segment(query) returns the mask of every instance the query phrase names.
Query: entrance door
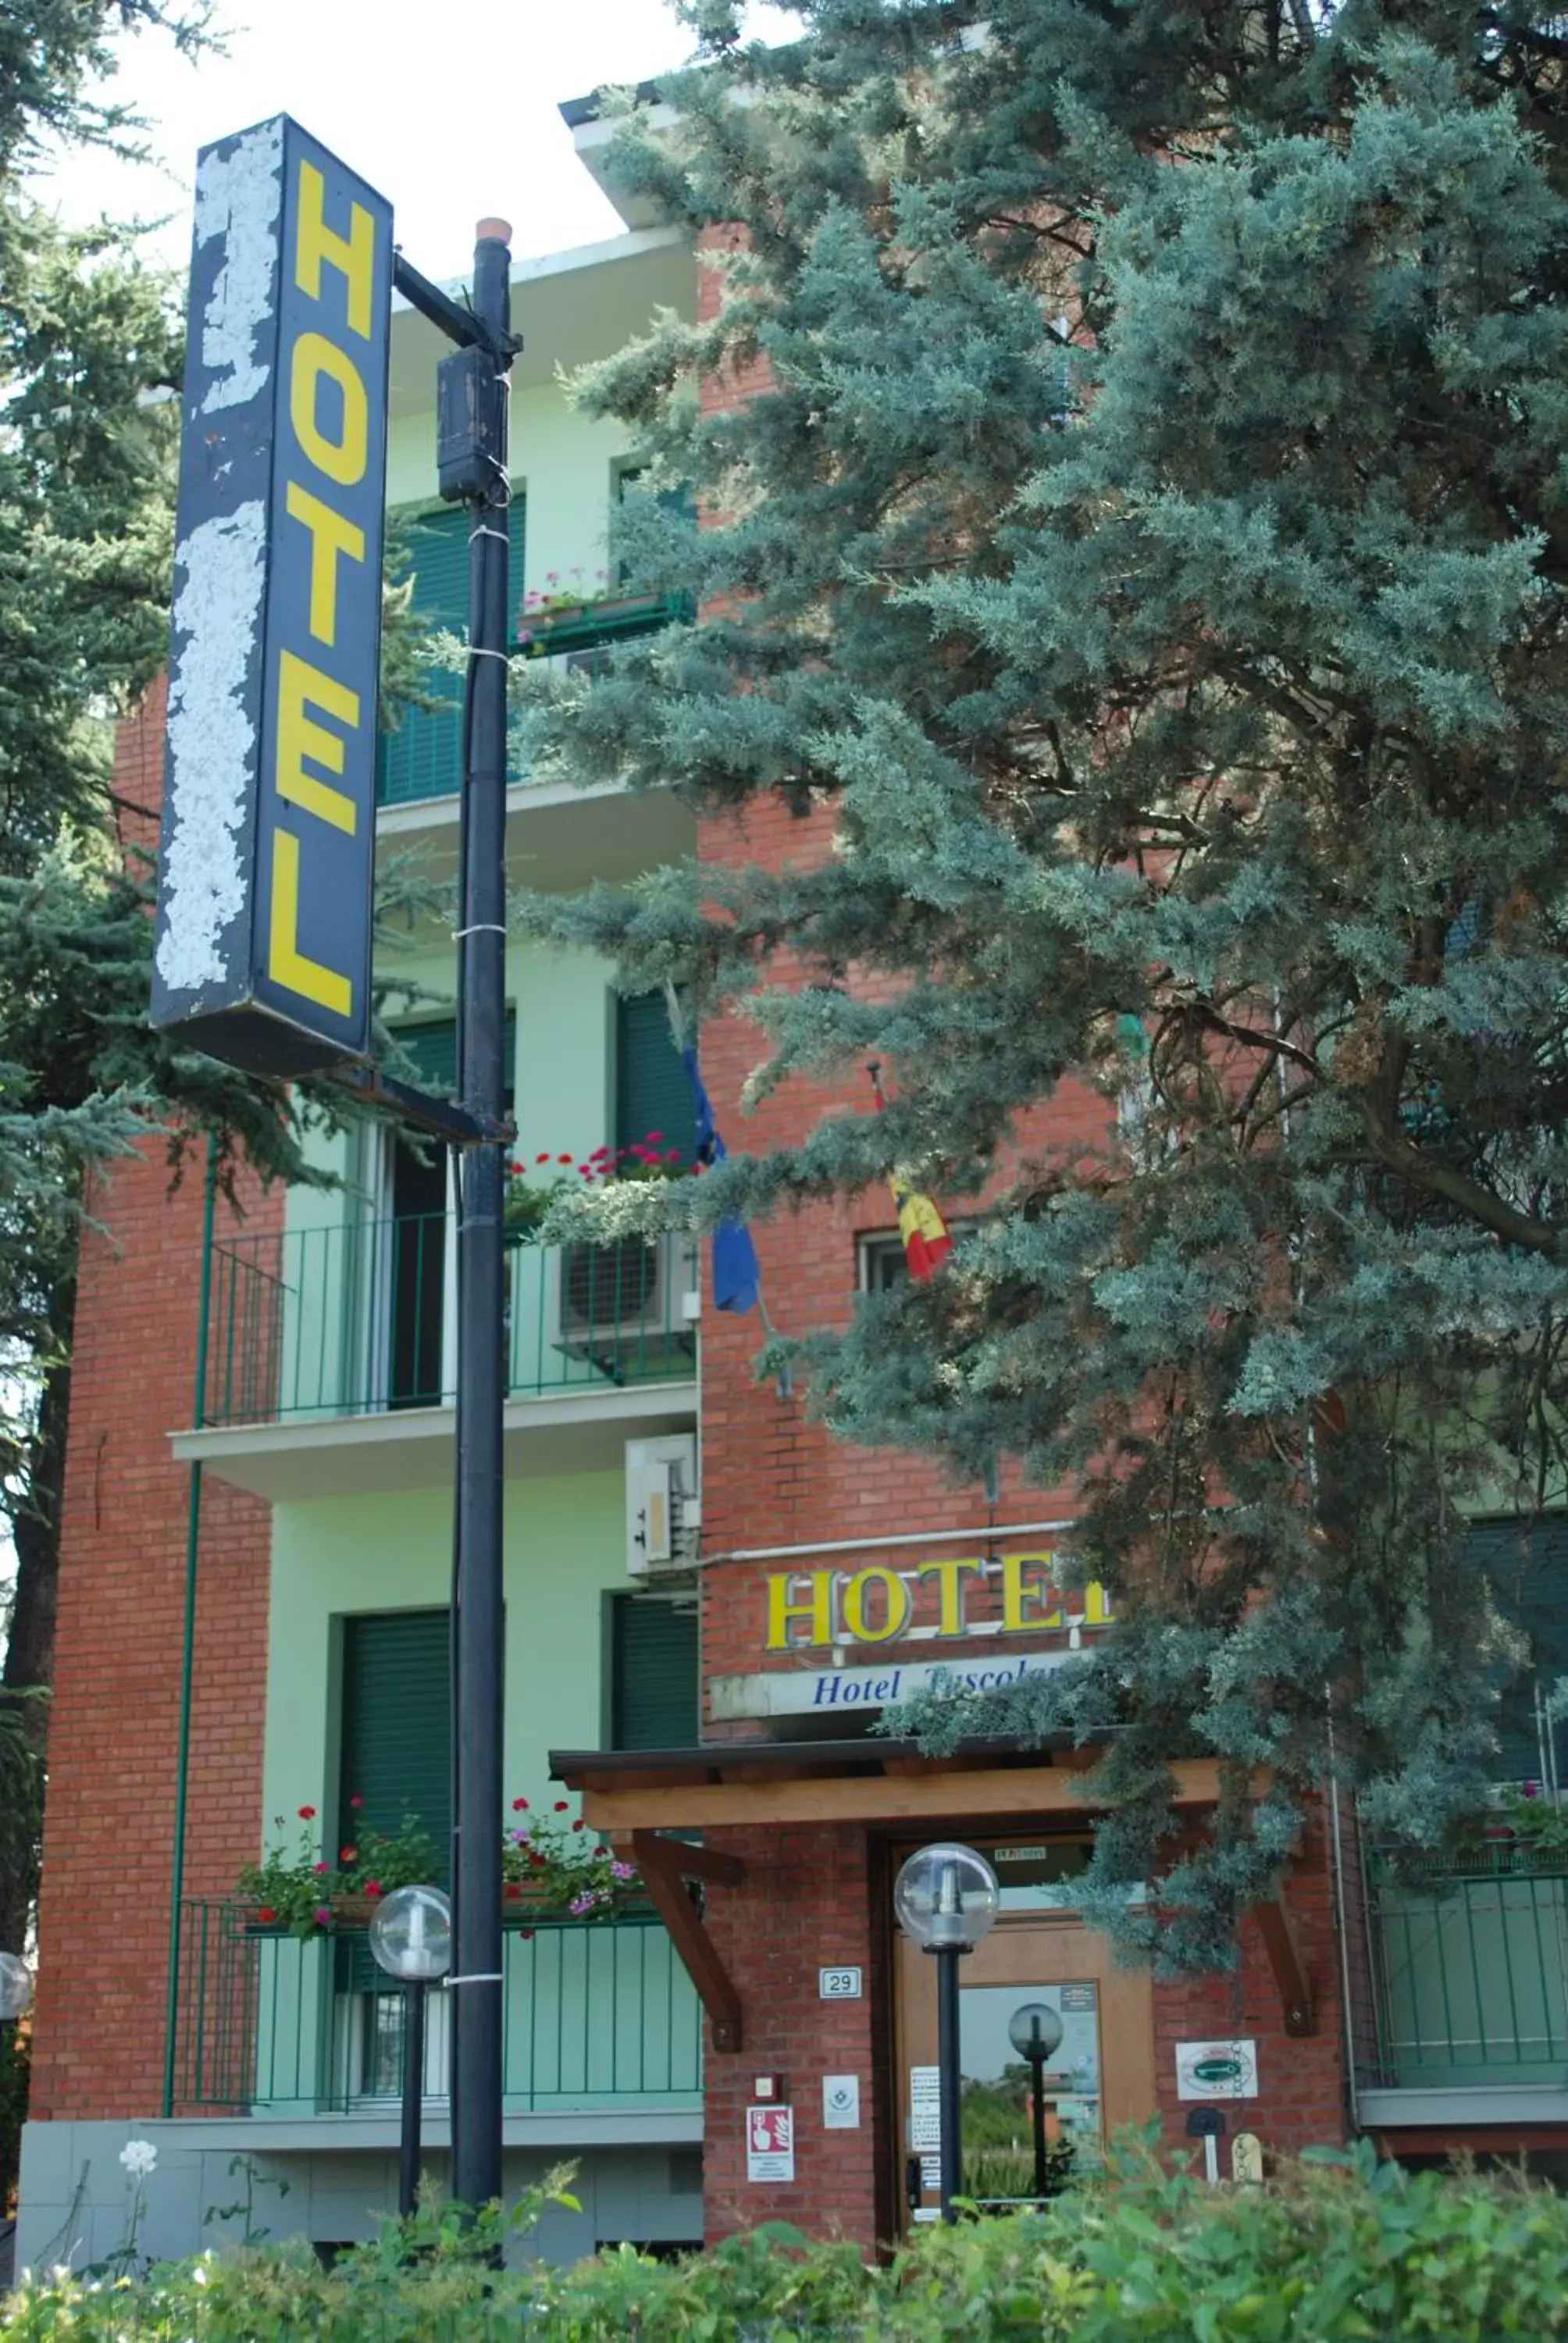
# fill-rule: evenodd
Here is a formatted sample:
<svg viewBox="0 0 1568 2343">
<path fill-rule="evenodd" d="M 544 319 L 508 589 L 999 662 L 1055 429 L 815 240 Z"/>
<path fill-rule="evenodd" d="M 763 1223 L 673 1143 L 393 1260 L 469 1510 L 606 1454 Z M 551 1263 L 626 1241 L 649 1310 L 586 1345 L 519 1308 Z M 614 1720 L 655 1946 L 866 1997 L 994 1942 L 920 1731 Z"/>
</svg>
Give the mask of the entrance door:
<svg viewBox="0 0 1568 2343">
<path fill-rule="evenodd" d="M 981 1945 L 960 1963 L 963 2142 L 962 2194 L 996 2208 L 1034 2201 L 1032 2067 L 1010 2039 L 1009 2022 L 1031 2003 L 1054 2012 L 1061 2033 L 1040 2073 L 1051 2179 L 1093 2166 L 1109 2137 L 1123 2126 L 1146 2121 L 1156 2110 L 1151 1980 L 1147 1971 L 1119 1968 L 1108 1940 L 1062 1907 L 1062 1884 L 1088 1861 L 1086 1841 L 1021 1841 L 968 1840 L 990 1860 L 1002 1888 L 1002 1912 Z M 939 2218 L 937 1963 L 896 1933 L 895 2051 L 900 2153 L 899 2197 L 905 2222 Z"/>
</svg>

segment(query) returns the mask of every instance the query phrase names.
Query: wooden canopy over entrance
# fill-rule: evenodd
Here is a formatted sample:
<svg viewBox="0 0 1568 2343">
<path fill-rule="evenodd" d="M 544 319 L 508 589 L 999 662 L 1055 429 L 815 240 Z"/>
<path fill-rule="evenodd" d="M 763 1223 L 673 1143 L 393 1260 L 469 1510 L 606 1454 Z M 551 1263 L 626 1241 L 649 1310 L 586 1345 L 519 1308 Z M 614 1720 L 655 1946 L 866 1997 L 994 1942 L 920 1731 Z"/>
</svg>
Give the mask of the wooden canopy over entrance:
<svg viewBox="0 0 1568 2343">
<path fill-rule="evenodd" d="M 791 1743 L 752 1741 L 658 1751 L 556 1751 L 550 1756 L 552 1775 L 581 1795 L 584 1819 L 634 1859 L 710 2018 L 715 2050 L 739 2051 L 742 2043 L 741 1997 L 711 1942 L 686 1881 L 741 1885 L 747 1866 L 735 1855 L 661 1835 L 664 1832 L 763 1825 L 855 1823 L 919 1827 L 1084 1817 L 1101 1805 L 1087 1779 L 1099 1753 L 1065 1745 L 1024 1752 L 1001 1740 L 969 1743 L 950 1757 L 931 1758 L 909 1741 L 871 1738 Z M 1315 2032 L 1312 1996 L 1287 1908 L 1277 1897 L 1256 1909 L 1290 2034 Z M 1218 1761 L 1199 1759 L 1173 1764 L 1174 1803 L 1181 1808 L 1211 1805 L 1221 1794 Z"/>
</svg>

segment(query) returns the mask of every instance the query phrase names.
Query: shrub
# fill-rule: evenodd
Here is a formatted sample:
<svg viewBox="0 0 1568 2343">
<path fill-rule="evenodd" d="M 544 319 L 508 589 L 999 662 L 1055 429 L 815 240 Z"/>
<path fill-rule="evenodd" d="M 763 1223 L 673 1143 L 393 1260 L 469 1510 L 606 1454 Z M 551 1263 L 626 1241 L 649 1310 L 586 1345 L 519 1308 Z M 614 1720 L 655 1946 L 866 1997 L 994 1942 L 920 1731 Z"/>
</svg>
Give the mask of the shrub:
<svg viewBox="0 0 1568 2343">
<path fill-rule="evenodd" d="M 1171 2176 L 1134 2145 L 1107 2179 L 1074 2187 L 1040 2212 L 925 2230 L 884 2265 L 868 2267 L 850 2242 L 809 2243 L 787 2223 L 765 2223 L 709 2252 L 666 2264 L 622 2247 L 565 2268 L 496 2269 L 497 2218 L 465 2232 L 451 2207 L 431 2207 L 323 2271 L 301 2246 L 156 2268 L 133 2284 L 63 2278 L 22 2288 L 0 2314 L 5 2343 L 1493 2343 L 1493 2338 L 1568 2336 L 1568 2204 L 1520 2180 L 1405 2174 L 1363 2149 L 1307 2167 L 1264 2188 L 1211 2190 L 1182 2171 Z M 539 2191 L 519 2209 L 529 2219 L 546 2198 Z"/>
</svg>

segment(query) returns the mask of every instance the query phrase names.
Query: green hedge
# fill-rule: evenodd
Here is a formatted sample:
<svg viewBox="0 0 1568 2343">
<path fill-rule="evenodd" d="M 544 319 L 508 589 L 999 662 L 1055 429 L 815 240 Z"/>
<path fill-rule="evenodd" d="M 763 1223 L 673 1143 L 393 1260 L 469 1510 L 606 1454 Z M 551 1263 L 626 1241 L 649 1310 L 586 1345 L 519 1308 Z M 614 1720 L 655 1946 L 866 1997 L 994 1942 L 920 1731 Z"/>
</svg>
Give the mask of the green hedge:
<svg viewBox="0 0 1568 2343">
<path fill-rule="evenodd" d="M 620 2249 L 563 2269 L 496 2270 L 478 2257 L 449 2211 L 430 2211 L 324 2272 L 305 2249 L 260 2251 L 156 2268 L 135 2279 L 108 2274 L 25 2287 L 0 2309 L 5 2343 L 802 2343 L 802 2338 L 874 2338 L 876 2343 L 1384 2343 L 1406 2338 L 1456 2343 L 1568 2336 L 1568 2203 L 1522 2183 L 1406 2175 L 1363 2154 L 1314 2166 L 1265 2188 L 1213 2190 L 1132 2155 L 1113 2181 L 1071 2190 L 1043 2213 L 926 2231 L 885 2266 L 867 2268 L 850 2244 L 812 2244 L 777 2222 L 671 2265 Z"/>
</svg>

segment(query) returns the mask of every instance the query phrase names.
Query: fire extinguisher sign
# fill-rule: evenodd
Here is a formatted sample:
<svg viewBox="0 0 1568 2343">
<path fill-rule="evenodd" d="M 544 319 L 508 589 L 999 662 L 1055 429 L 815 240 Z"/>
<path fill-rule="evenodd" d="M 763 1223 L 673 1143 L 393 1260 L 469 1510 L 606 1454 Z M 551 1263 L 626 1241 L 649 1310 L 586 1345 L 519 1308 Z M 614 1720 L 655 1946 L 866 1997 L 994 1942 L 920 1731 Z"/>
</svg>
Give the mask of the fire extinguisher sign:
<svg viewBox="0 0 1568 2343">
<path fill-rule="evenodd" d="M 791 2107 L 759 2105 L 747 2109 L 747 2164 L 749 2182 L 789 2182 L 795 2178 L 793 2110 Z"/>
</svg>

